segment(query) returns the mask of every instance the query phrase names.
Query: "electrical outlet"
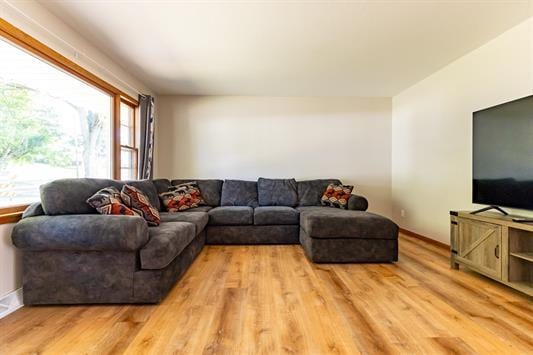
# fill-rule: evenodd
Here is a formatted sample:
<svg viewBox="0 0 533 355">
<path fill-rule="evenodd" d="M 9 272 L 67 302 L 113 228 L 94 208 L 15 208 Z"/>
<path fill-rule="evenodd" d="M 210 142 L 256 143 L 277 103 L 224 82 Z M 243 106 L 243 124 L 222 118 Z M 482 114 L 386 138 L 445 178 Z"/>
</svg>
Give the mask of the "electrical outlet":
<svg viewBox="0 0 533 355">
<path fill-rule="evenodd" d="M 401 209 L 400 213 L 403 218 L 406 216 L 406 213 L 404 209 Z"/>
</svg>

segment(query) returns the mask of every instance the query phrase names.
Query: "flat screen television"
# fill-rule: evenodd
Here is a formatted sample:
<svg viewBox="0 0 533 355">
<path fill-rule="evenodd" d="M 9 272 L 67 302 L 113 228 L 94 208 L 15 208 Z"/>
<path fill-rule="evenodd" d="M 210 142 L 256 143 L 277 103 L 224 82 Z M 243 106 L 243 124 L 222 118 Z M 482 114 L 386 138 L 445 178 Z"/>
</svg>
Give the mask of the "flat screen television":
<svg viewBox="0 0 533 355">
<path fill-rule="evenodd" d="M 473 113 L 473 202 L 486 205 L 533 210 L 533 95 L 510 102 L 478 111 Z"/>
</svg>

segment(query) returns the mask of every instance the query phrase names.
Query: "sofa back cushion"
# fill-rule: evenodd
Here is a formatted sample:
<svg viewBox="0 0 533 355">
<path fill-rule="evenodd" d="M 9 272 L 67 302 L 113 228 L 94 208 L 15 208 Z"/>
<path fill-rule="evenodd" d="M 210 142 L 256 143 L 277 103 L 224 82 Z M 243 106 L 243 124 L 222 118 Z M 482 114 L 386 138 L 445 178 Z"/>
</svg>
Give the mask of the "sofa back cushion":
<svg viewBox="0 0 533 355">
<path fill-rule="evenodd" d="M 297 205 L 298 203 L 297 184 L 295 179 L 273 179 L 259 178 L 257 183 L 258 199 L 259 206 L 286 206 L 293 207 Z"/>
<path fill-rule="evenodd" d="M 153 207 L 159 211 L 161 210 L 160 200 L 159 199 L 159 195 L 156 188 L 154 184 L 151 180 L 136 180 L 132 181 L 124 181 L 125 184 L 132 186 L 136 188 L 146 195 L 150 203 Z"/>
<path fill-rule="evenodd" d="M 211 179 L 175 179 L 171 181 L 171 185 L 179 185 L 190 182 L 196 182 L 201 193 L 203 199 L 206 205 L 213 207 L 220 206 L 221 202 L 221 192 L 223 184 L 223 180 Z"/>
<path fill-rule="evenodd" d="M 325 191 L 329 184 L 341 184 L 341 181 L 337 179 L 314 179 L 316 180 L 297 181 L 297 189 L 299 201 L 298 204 L 300 206 L 321 206 L 321 199 Z"/>
<path fill-rule="evenodd" d="M 152 181 L 156 189 L 158 194 L 160 194 L 169 191 L 169 187 L 171 187 L 172 186 L 170 181 L 169 179 L 161 178 L 159 179 L 153 179 Z"/>
<path fill-rule="evenodd" d="M 221 199 L 221 206 L 242 206 L 257 207 L 258 205 L 257 182 L 253 181 L 233 180 L 225 180 L 222 188 Z"/>
<path fill-rule="evenodd" d="M 99 179 L 84 178 L 80 179 L 64 179 L 56 180 L 40 186 L 40 193 L 43 210 L 48 215 L 83 214 L 97 213 L 95 209 L 86 202 L 93 194 L 102 189 L 108 187 L 115 187 L 120 190 L 123 184 L 122 182 L 108 179 Z"/>
<path fill-rule="evenodd" d="M 42 207 L 45 214 L 50 215 L 83 214 L 90 214 L 98 212 L 85 201 L 101 189 L 108 187 L 114 187 L 121 191 L 124 182 L 115 180 L 107 179 L 82 178 L 80 179 L 71 178 L 56 180 L 40 186 L 40 192 Z M 127 183 L 144 192 L 153 206 L 159 209 L 160 205 L 156 188 L 152 182 L 147 180 L 133 181 Z"/>
</svg>

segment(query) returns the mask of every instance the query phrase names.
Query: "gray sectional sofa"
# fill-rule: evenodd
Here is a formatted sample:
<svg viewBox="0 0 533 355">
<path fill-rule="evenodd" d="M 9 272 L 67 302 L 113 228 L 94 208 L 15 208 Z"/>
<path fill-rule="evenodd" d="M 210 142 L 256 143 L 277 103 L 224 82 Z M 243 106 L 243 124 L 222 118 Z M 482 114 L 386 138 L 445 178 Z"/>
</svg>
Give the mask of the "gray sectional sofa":
<svg viewBox="0 0 533 355">
<path fill-rule="evenodd" d="M 320 197 L 329 183 L 341 183 L 335 179 L 296 181 L 292 179 L 260 179 L 256 181 L 184 179 L 171 181 L 164 179 L 126 182 L 102 179 L 62 179 L 41 186 L 41 202 L 31 205 L 13 229 L 12 238 L 15 246 L 23 251 L 23 296 L 25 305 L 52 304 L 108 303 L 155 303 L 160 301 L 188 268 L 206 244 L 301 244 L 308 258 L 314 262 L 392 262 L 398 259 L 398 227 L 387 218 L 366 212 L 368 204 L 364 197 L 352 195 L 346 210 L 320 206 Z M 162 224 L 156 227 L 149 227 L 142 217 L 100 215 L 86 203 L 87 199 L 100 189 L 111 186 L 120 188 L 126 183 L 135 186 L 146 194 L 153 206 L 160 210 Z M 157 194 L 168 191 L 169 186 L 196 180 L 207 205 L 177 213 L 164 212 Z"/>
</svg>

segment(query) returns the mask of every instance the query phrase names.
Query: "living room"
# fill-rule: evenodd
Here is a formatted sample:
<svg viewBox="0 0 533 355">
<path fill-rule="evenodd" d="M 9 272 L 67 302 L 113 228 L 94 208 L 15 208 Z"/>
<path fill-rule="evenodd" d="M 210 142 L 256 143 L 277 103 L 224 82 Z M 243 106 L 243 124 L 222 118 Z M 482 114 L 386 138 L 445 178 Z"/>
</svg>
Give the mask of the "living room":
<svg viewBox="0 0 533 355">
<path fill-rule="evenodd" d="M 533 192 L 531 186 L 533 146 L 528 138 L 533 130 L 533 3 L 529 0 L 489 1 L 106 1 L 5 1 L 0 2 L 0 291 L 0 354 L 37 353 L 410 353 L 533 353 Z"/>
</svg>

